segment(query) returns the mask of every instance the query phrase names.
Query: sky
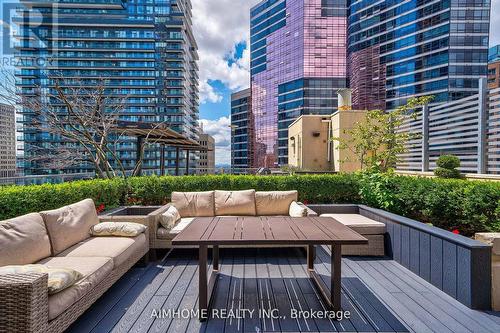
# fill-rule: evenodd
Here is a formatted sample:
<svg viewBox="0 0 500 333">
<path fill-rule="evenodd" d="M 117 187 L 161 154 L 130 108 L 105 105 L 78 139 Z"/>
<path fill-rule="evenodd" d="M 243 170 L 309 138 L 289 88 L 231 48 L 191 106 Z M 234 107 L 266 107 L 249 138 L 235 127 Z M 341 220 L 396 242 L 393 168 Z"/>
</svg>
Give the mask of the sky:
<svg viewBox="0 0 500 333">
<path fill-rule="evenodd" d="M 216 164 L 230 164 L 230 93 L 249 87 L 250 81 L 249 69 L 250 57 L 248 45 L 249 35 L 249 9 L 261 0 L 192 0 L 193 6 L 194 33 L 199 47 L 200 61 L 200 117 L 205 132 L 215 137 L 216 143 Z M 492 7 L 490 37 L 490 46 L 500 45 L 500 0 L 492 0 Z"/>
</svg>

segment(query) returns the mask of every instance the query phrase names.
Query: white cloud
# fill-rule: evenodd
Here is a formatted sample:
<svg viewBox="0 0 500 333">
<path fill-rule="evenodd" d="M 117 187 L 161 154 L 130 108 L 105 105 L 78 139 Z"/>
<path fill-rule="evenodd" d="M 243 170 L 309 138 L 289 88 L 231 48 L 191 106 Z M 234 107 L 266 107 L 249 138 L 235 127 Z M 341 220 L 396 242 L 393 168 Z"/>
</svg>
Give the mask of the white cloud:
<svg viewBox="0 0 500 333">
<path fill-rule="evenodd" d="M 492 0 L 491 18 L 490 39 L 490 46 L 494 46 L 500 44 L 500 0 Z"/>
<path fill-rule="evenodd" d="M 247 88 L 250 82 L 250 53 L 248 48 L 244 51 L 242 59 L 235 59 L 235 45 L 248 42 L 250 29 L 249 24 L 250 8 L 260 0 L 193 0 L 193 19 L 194 31 L 199 48 L 200 88 L 201 102 L 218 102 L 222 97 L 209 85 L 208 80 L 214 81 L 219 80 L 231 90 L 236 90 Z"/>
<path fill-rule="evenodd" d="M 204 132 L 214 137 L 215 141 L 216 149 L 216 164 L 230 164 L 231 160 L 231 136 L 230 121 L 229 117 L 222 117 L 216 120 L 211 120 L 203 119 L 199 121 L 202 123 Z"/>
<path fill-rule="evenodd" d="M 200 99 L 201 103 L 211 102 L 212 103 L 217 103 L 222 101 L 223 97 L 223 96 L 215 91 L 214 87 L 211 86 L 208 82 L 209 81 L 200 81 Z"/>
</svg>

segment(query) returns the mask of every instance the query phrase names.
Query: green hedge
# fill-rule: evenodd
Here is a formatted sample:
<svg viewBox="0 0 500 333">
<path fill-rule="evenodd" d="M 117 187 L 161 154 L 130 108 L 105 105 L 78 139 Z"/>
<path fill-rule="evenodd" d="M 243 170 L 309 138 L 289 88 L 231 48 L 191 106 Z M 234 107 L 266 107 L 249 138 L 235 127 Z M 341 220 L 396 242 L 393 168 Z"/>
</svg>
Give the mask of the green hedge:
<svg viewBox="0 0 500 333">
<path fill-rule="evenodd" d="M 33 212 L 58 208 L 87 198 L 93 198 L 97 206 L 111 207 L 115 207 L 123 204 L 123 199 L 127 193 L 127 187 L 126 182 L 122 179 L 117 178 L 112 180 L 94 180 L 78 181 L 59 184 L 50 184 L 23 186 L 8 186 L 0 187 L 0 219 L 5 219 Z"/>
<path fill-rule="evenodd" d="M 447 230 L 457 230 L 462 234 L 469 236 L 481 231 L 496 232 L 500 231 L 500 182 L 473 181 L 454 179 L 422 178 L 403 176 L 397 176 L 389 174 L 364 174 L 360 179 L 360 190 L 362 198 L 362 202 L 370 206 L 379 208 L 423 222 L 428 223 Z"/>
<path fill-rule="evenodd" d="M 36 211 L 57 208 L 88 197 L 94 198 L 98 207 L 102 205 L 107 209 L 121 205 L 139 204 L 148 205 L 166 204 L 172 191 L 202 191 L 218 189 L 226 189 L 287 190 L 295 189 L 299 191 L 300 200 L 309 203 L 362 203 L 389 211 L 440 227 L 447 230 L 459 230 L 461 234 L 469 235 L 479 231 L 500 231 L 500 183 L 473 181 L 421 178 L 383 174 L 357 174 L 351 175 L 332 175 L 262 176 L 223 176 L 147 177 L 124 179 L 80 181 L 53 185 L 14 186 L 0 187 L 0 219 L 5 219 Z"/>
<path fill-rule="evenodd" d="M 204 191 L 220 189 L 234 190 L 253 189 L 260 191 L 287 190 L 299 190 L 299 200 L 308 202 L 321 203 L 339 202 L 343 203 L 360 201 L 358 177 L 350 175 L 314 175 L 292 176 L 239 176 L 222 175 L 218 176 L 193 176 L 175 177 L 171 176 L 161 177 L 142 177 L 128 179 L 130 191 L 126 201 L 130 204 L 156 205 L 168 202 L 171 191 Z"/>
</svg>

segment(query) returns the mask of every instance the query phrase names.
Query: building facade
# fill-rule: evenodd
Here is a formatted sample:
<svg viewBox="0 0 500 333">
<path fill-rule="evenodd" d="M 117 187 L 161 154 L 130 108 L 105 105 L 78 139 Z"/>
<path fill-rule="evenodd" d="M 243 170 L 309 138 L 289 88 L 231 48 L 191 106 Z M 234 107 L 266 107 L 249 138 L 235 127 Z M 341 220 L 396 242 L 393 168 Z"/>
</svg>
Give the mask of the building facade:
<svg viewBox="0 0 500 333">
<path fill-rule="evenodd" d="M 489 63 L 488 68 L 488 85 L 489 89 L 493 89 L 500 88 L 500 60 L 495 62 Z"/>
<path fill-rule="evenodd" d="M 199 159 L 197 163 L 197 167 L 196 172 L 198 174 L 215 174 L 215 141 L 213 137 L 205 133 L 201 133 L 199 136 L 199 143 L 203 150 L 199 154 Z"/>
<path fill-rule="evenodd" d="M 250 167 L 250 162 L 252 158 L 252 153 L 251 144 L 252 140 L 249 136 L 253 135 L 252 125 L 251 116 L 251 90 L 250 88 L 231 94 L 231 168 L 233 173 L 246 173 Z"/>
<path fill-rule="evenodd" d="M 16 135 L 15 112 L 15 108 L 9 105 L 1 104 L 0 102 L 0 178 L 9 177 L 14 177 L 16 174 Z"/>
<path fill-rule="evenodd" d="M 251 9 L 251 118 L 253 130 L 252 142 L 253 156 L 249 160 L 250 168 L 275 167 L 288 164 L 288 126 L 302 114 L 331 114 L 337 106 L 337 89 L 346 87 L 346 49 L 347 1 L 339 0 L 332 1 L 320 0 L 263 0 Z"/>
<path fill-rule="evenodd" d="M 495 89 L 500 88 L 500 45 L 490 48 L 489 53 L 488 76 L 488 89 Z"/>
<path fill-rule="evenodd" d="M 120 114 L 120 120 L 169 124 L 172 129 L 194 140 L 198 140 L 198 87 L 197 46 L 192 30 L 191 0 L 162 1 L 140 0 L 111 0 L 107 1 L 85 0 L 59 0 L 56 5 L 47 5 L 47 1 L 30 1 L 20 14 L 21 31 L 18 46 L 18 77 L 23 94 L 28 96 L 41 92 L 53 92 L 56 76 L 82 86 L 92 86 L 105 79 L 107 98 L 125 98 L 125 105 Z M 27 125 L 37 116 L 30 110 L 21 110 L 24 127 L 22 138 L 23 171 L 25 175 L 39 174 L 92 172 L 93 168 L 90 163 L 83 163 L 61 170 L 55 170 L 39 164 L 35 158 L 40 146 L 57 146 L 65 143 L 58 138 L 38 130 L 30 129 Z M 123 137 L 116 146 L 116 153 L 126 170 L 131 170 L 136 164 L 136 137 Z M 143 169 L 145 173 L 157 173 L 160 169 L 160 155 L 158 147 L 154 145 L 146 150 L 143 159 Z M 172 172 L 175 166 L 175 149 L 168 149 L 165 158 L 166 169 Z M 41 13 L 41 24 L 29 25 L 29 18 L 34 12 Z M 188 162 L 195 170 L 197 155 L 193 154 Z M 181 164 L 186 164 L 184 153 L 181 157 Z"/>
<path fill-rule="evenodd" d="M 500 61 L 500 45 L 496 45 L 496 46 L 490 48 L 489 51 L 488 60 L 490 63 Z"/>
<path fill-rule="evenodd" d="M 418 96 L 435 95 L 434 103 L 448 102 L 476 94 L 479 88 L 477 79 L 486 77 L 487 73 L 489 35 L 490 1 L 456 1 L 452 0 L 436 1 L 400 1 L 388 0 L 384 1 L 363 0 L 349 2 L 348 41 L 348 73 L 353 94 L 353 109 L 382 109 L 391 110 L 406 103 L 408 98 Z"/>
<path fill-rule="evenodd" d="M 362 121 L 366 116 L 366 111 L 351 111 L 339 110 L 330 115 L 305 115 L 301 116 L 292 123 L 289 128 L 289 165 L 303 170 L 316 172 L 321 171 L 344 172 L 353 172 L 361 170 L 362 166 L 355 155 L 349 150 L 345 149 L 339 150 L 339 141 L 334 141 L 330 138 L 335 137 L 341 140 L 348 140 L 349 136 L 346 132 L 353 128 L 356 123 Z"/>
</svg>

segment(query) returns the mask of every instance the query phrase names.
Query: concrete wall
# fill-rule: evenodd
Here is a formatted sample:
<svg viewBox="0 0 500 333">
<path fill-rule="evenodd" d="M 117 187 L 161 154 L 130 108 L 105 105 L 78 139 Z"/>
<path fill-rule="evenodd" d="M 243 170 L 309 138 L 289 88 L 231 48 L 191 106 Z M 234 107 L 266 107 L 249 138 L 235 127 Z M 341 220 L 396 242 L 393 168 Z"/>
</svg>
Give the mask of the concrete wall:
<svg viewBox="0 0 500 333">
<path fill-rule="evenodd" d="M 366 111 L 340 111 L 333 115 L 332 116 L 332 137 L 338 137 L 344 140 L 348 140 L 352 137 L 344 132 L 347 130 L 351 130 L 357 122 L 362 121 L 366 115 Z M 334 141 L 333 146 L 335 165 L 335 171 L 344 172 L 354 172 L 361 169 L 361 164 L 353 152 L 347 149 L 339 150 L 339 141 Z"/>
<path fill-rule="evenodd" d="M 319 171 L 332 170 L 333 164 L 328 161 L 328 142 L 329 138 L 328 131 L 329 124 L 321 120 L 330 121 L 330 116 L 304 115 L 297 119 L 289 128 L 288 144 L 289 146 L 289 165 L 292 166 L 313 171 Z"/>
<path fill-rule="evenodd" d="M 339 111 L 331 116 L 311 115 L 304 115 L 300 117 L 293 123 L 289 126 L 289 165 L 303 169 L 313 171 L 322 171 L 353 172 L 359 170 L 361 166 L 357 159 L 351 151 L 338 149 L 339 143 L 336 141 L 330 141 L 332 137 L 348 138 L 348 134 L 343 132 L 352 128 L 355 123 L 363 119 L 366 115 L 366 111 Z M 341 162 L 348 158 L 353 160 L 349 162 Z"/>
</svg>

